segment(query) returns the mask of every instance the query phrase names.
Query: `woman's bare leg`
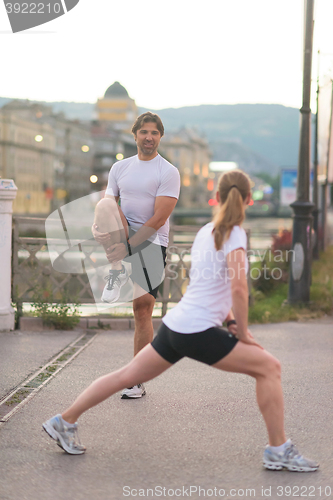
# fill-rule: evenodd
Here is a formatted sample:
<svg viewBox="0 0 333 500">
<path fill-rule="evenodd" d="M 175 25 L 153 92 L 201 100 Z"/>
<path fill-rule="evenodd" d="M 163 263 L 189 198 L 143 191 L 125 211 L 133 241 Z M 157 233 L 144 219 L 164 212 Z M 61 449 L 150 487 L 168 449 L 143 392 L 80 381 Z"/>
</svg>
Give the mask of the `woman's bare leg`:
<svg viewBox="0 0 333 500">
<path fill-rule="evenodd" d="M 251 376 L 256 379 L 256 389 L 258 405 L 265 421 L 271 446 L 279 446 L 286 442 L 286 438 L 284 428 L 284 405 L 282 388 L 281 383 L 281 367 L 279 361 L 266 351 L 255 346 L 248 345 L 239 341 L 232 351 L 223 359 L 212 366 L 225 371 L 243 373 Z"/>
<path fill-rule="evenodd" d="M 75 423 L 80 415 L 92 407 L 100 403 L 115 393 L 127 387 L 132 387 L 137 384 L 145 382 L 156 377 L 167 369 L 172 365 L 159 355 L 151 345 L 148 345 L 138 353 L 128 365 L 116 371 L 102 377 L 94 381 L 76 400 L 62 415 L 63 419 L 70 423 Z"/>
</svg>

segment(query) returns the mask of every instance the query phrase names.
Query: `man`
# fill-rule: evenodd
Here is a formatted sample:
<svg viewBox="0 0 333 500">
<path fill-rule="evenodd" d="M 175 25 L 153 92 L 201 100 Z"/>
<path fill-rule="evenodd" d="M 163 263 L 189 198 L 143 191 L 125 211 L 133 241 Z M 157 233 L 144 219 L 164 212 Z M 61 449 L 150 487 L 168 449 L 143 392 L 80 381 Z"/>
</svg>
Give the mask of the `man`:
<svg viewBox="0 0 333 500">
<path fill-rule="evenodd" d="M 146 112 L 138 117 L 132 129 L 137 146 L 138 154 L 118 162 L 111 167 L 105 198 L 97 204 L 93 232 L 96 240 L 103 244 L 111 267 L 101 299 L 106 302 L 116 302 L 121 296 L 121 291 L 128 282 L 129 274 L 122 261 L 130 261 L 132 266 L 131 278 L 134 283 L 133 308 L 135 322 L 134 345 L 134 356 L 153 339 L 152 314 L 159 285 L 163 279 L 169 228 L 169 218 L 177 202 L 180 188 L 180 176 L 177 168 L 172 165 L 159 155 L 157 150 L 164 132 L 164 127 L 159 116 L 150 112 Z M 122 391 L 122 399 L 140 398 L 146 394 L 142 384 Z M 120 198 L 121 207 L 117 206 Z"/>
</svg>

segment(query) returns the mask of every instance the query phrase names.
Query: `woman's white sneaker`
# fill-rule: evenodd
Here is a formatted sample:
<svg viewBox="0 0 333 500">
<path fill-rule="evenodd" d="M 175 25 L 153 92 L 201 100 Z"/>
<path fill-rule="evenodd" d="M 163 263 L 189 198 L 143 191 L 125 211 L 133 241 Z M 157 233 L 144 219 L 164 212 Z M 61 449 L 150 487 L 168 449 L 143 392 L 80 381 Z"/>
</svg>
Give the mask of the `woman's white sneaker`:
<svg viewBox="0 0 333 500">
<path fill-rule="evenodd" d="M 77 423 L 72 426 L 67 426 L 62 418 L 60 414 L 58 414 L 42 424 L 43 428 L 51 438 L 55 440 L 60 447 L 65 451 L 70 454 L 82 454 L 87 450 L 80 442 L 78 435 L 78 427 Z"/>
<path fill-rule="evenodd" d="M 266 446 L 264 453 L 263 459 L 263 463 L 264 467 L 270 470 L 279 470 L 286 469 L 290 471 L 301 472 L 309 472 L 316 471 L 319 467 L 319 463 L 312 460 L 306 458 L 300 454 L 293 443 L 289 439 L 286 444 L 285 450 L 277 454 L 270 446 Z"/>
</svg>

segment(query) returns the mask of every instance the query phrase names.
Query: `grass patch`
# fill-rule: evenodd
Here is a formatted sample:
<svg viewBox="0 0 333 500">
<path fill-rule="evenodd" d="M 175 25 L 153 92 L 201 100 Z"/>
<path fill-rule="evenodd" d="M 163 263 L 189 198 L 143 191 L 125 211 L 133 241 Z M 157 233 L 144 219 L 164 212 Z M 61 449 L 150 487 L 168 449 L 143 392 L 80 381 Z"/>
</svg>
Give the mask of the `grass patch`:
<svg viewBox="0 0 333 500">
<path fill-rule="evenodd" d="M 36 287 L 34 294 L 34 300 L 32 304 L 32 308 L 34 316 L 41 317 L 44 325 L 47 326 L 53 326 L 57 329 L 62 330 L 71 330 L 80 322 L 79 309 L 79 304 L 74 298 L 74 303 L 70 303 L 69 295 L 67 290 L 65 290 L 58 303 L 54 303 L 53 298 L 53 292 L 47 289 L 43 290 L 39 287 Z"/>
<path fill-rule="evenodd" d="M 249 309 L 249 323 L 252 324 L 304 320 L 311 319 L 333 314 L 333 246 L 331 246 L 324 252 L 322 252 L 318 261 L 313 261 L 312 270 L 312 283 L 310 291 L 310 303 L 305 305 L 289 305 L 284 303 L 288 295 L 288 284 L 284 283 L 275 283 L 271 290 L 264 293 L 261 291 L 253 289 L 253 304 Z"/>
</svg>

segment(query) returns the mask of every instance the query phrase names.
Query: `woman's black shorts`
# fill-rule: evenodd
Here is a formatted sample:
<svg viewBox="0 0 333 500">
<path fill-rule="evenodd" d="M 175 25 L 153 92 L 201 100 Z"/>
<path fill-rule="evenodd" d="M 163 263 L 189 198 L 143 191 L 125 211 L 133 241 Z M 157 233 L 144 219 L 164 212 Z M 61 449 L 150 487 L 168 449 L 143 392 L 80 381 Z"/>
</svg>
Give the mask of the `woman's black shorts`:
<svg viewBox="0 0 333 500">
<path fill-rule="evenodd" d="M 238 341 L 235 336 L 226 330 L 216 327 L 212 327 L 204 331 L 190 334 L 182 334 L 169 329 L 163 322 L 151 344 L 156 351 L 167 361 L 171 363 L 175 363 L 184 357 L 188 357 L 210 365 L 214 364 L 227 355 L 234 347 Z"/>
</svg>

